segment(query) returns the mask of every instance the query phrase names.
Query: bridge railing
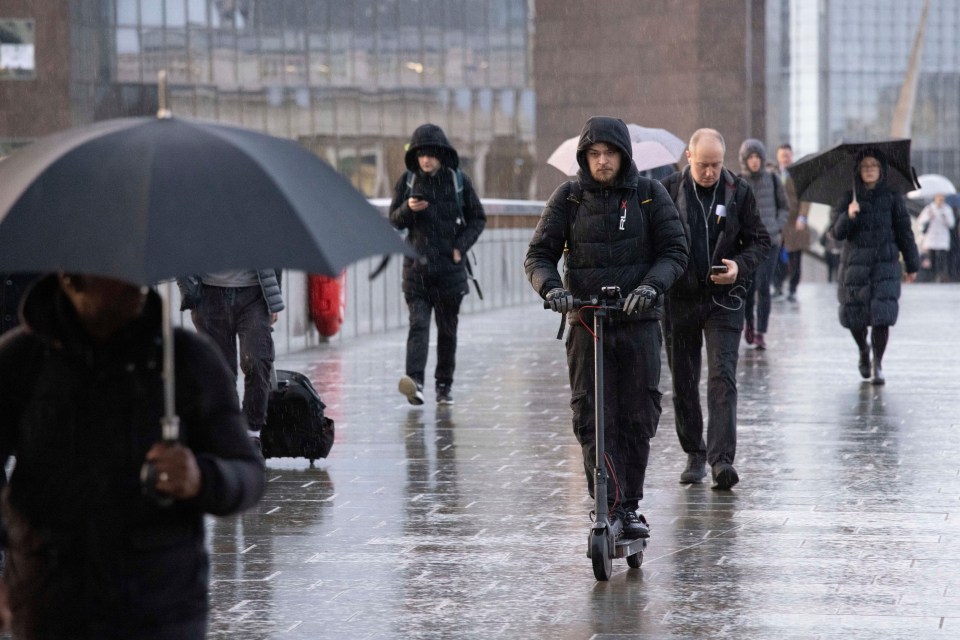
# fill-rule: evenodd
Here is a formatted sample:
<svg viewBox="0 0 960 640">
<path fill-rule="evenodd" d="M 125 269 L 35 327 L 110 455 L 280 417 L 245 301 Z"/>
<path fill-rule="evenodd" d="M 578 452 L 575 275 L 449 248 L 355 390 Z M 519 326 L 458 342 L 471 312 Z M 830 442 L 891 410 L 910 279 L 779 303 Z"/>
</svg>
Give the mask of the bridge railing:
<svg viewBox="0 0 960 640">
<path fill-rule="evenodd" d="M 408 325 L 407 310 L 401 289 L 402 256 L 391 256 L 385 269 L 372 281 L 369 276 L 381 262 L 380 256 L 364 260 L 347 267 L 343 276 L 344 320 L 339 332 L 329 339 L 320 336 L 310 316 L 308 275 L 302 272 L 284 271 L 283 290 L 286 306 L 274 328 L 274 341 L 278 355 L 299 351 L 327 342 L 336 342 L 402 328 Z M 487 218 L 487 226 L 470 253 L 474 274 L 479 282 L 484 298 L 480 300 L 472 283 L 470 293 L 465 299 L 460 312 L 467 314 L 524 304 L 535 305 L 539 299 L 526 280 L 523 263 L 528 243 L 544 206 L 543 201 L 481 199 Z M 179 313 L 179 295 L 174 287 L 173 299 L 174 323 L 192 327 L 189 313 Z M 386 199 L 373 199 L 372 203 L 385 214 L 390 202 Z"/>
</svg>

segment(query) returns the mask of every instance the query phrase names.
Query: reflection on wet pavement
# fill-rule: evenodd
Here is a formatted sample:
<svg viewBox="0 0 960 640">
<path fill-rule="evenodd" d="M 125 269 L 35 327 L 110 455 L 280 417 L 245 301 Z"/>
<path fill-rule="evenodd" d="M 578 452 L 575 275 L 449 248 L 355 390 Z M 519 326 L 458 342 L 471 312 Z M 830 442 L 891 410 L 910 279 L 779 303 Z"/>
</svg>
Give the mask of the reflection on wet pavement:
<svg viewBox="0 0 960 640">
<path fill-rule="evenodd" d="M 455 406 L 436 407 L 429 383 L 425 407 L 414 409 L 395 391 L 403 366 L 405 332 L 346 342 L 287 357 L 278 366 L 306 372 L 320 391 L 338 428 L 332 455 L 311 470 L 305 460 L 269 460 L 267 496 L 254 510 L 240 517 L 208 520 L 212 556 L 211 637 L 233 638 L 778 638 L 960 638 L 960 481 L 957 382 L 959 348 L 951 336 L 960 285 L 904 286 L 900 320 L 891 332 L 884 388 L 860 382 L 855 343 L 837 322 L 834 288 L 825 284 L 802 284 L 798 303 L 775 302 L 766 352 L 741 349 L 738 460 L 741 483 L 731 492 L 677 483 L 685 460 L 674 435 L 668 371 L 664 365 L 664 414 L 653 446 L 642 510 L 653 526 L 642 569 L 632 570 L 616 559 L 611 581 L 596 583 L 585 552 L 590 507 L 571 423 L 564 349 L 555 338 L 557 317 L 535 305 L 461 318 Z"/>
</svg>

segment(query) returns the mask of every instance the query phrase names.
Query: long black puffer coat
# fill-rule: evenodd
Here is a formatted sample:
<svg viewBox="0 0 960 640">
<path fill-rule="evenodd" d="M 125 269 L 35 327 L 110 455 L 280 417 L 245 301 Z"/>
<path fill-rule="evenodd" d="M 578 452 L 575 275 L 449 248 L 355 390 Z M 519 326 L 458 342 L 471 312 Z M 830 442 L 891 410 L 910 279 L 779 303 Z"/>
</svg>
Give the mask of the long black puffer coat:
<svg viewBox="0 0 960 640">
<path fill-rule="evenodd" d="M 157 639 L 178 636 L 165 630 L 188 621 L 204 621 L 207 612 L 208 560 L 204 544 L 204 514 L 228 515 L 251 507 L 264 492 L 264 472 L 247 434 L 232 377 L 220 353 L 207 338 L 182 330 L 175 330 L 176 411 L 181 421 L 181 442 L 194 453 L 201 474 L 202 490 L 197 497 L 162 508 L 142 493 L 139 476 L 148 449 L 161 439 L 161 418 L 164 411 L 160 297 L 151 291 L 143 314 L 103 343 L 94 343 L 83 330 L 73 306 L 59 288 L 56 276 L 47 276 L 32 287 L 22 304 L 24 325 L 2 336 L 0 349 L 0 461 L 17 458 L 3 506 L 7 531 L 7 564 L 5 575 L 17 627 L 29 638 L 139 637 L 149 629 Z"/>
<path fill-rule="evenodd" d="M 525 271 L 534 289 L 544 298 L 551 289 L 562 287 L 570 291 L 576 298 L 587 299 L 600 293 L 601 286 L 619 286 L 624 297 L 641 284 L 650 285 L 663 295 L 684 271 L 687 263 L 687 244 L 677 210 L 666 191 L 657 181 L 641 177 L 632 159 L 632 147 L 627 127 L 621 120 L 607 117 L 593 117 L 588 120 L 581 135 L 577 156 L 580 167 L 577 177 L 580 203 L 567 200 L 576 191 L 574 182 L 563 183 L 549 199 L 530 242 L 525 261 Z M 601 142 L 615 146 L 621 152 L 621 170 L 610 186 L 601 185 L 591 175 L 585 154 L 590 145 Z M 622 320 L 632 321 L 658 319 L 663 299 L 656 307 Z M 556 266 L 567 245 L 563 279 Z M 577 312 L 570 312 L 568 322 L 577 323 Z M 589 322 L 590 312 L 582 315 Z"/>
<path fill-rule="evenodd" d="M 887 164 L 881 153 L 872 153 L 881 163 L 881 178 L 873 189 L 867 189 L 857 175 L 856 192 L 861 211 L 852 221 L 846 211 L 852 200 L 852 191 L 848 191 L 838 203 L 832 228 L 834 239 L 843 242 L 838 278 L 839 319 L 842 326 L 849 329 L 862 329 L 868 326 L 890 326 L 895 324 L 898 316 L 902 271 L 898 255 L 903 254 L 905 269 L 910 274 L 919 270 L 919 256 L 903 195 L 890 190 L 886 184 Z"/>
<path fill-rule="evenodd" d="M 415 214 L 408 206 L 407 174 L 401 175 L 395 186 L 395 194 L 390 207 L 390 220 L 395 227 L 408 230 L 407 240 L 422 256 L 418 259 L 405 257 L 403 265 L 403 291 L 407 297 L 419 297 L 435 300 L 467 294 L 469 289 L 466 268 L 467 252 L 478 239 L 486 224 L 486 217 L 479 199 L 468 176 L 463 175 L 462 212 L 458 205 L 455 178 L 451 171 L 459 168 L 459 157 L 440 127 L 426 123 L 415 130 L 405 157 L 406 168 L 415 175 L 413 190 L 427 198 L 430 204 L 425 210 Z M 419 167 L 417 152 L 422 149 L 432 149 L 443 166 L 433 175 L 424 174 Z M 454 262 L 453 249 L 459 250 L 463 258 L 459 264 Z"/>
</svg>

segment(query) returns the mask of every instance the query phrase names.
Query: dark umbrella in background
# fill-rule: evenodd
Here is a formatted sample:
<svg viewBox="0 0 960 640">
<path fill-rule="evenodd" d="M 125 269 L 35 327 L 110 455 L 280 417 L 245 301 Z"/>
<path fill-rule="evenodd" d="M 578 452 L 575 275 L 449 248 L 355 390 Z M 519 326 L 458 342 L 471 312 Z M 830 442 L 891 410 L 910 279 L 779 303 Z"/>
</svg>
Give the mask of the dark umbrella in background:
<svg viewBox="0 0 960 640">
<path fill-rule="evenodd" d="M 789 169 L 799 201 L 822 203 L 835 206 L 844 193 L 852 189 L 857 169 L 857 156 L 863 152 L 880 153 L 887 164 L 886 182 L 890 188 L 904 194 L 919 187 L 914 169 L 910 163 L 910 139 L 890 139 L 881 141 L 840 143 L 826 150 L 806 155 L 795 162 Z"/>
<path fill-rule="evenodd" d="M 173 395 L 173 346 L 170 322 L 171 277 L 236 268 L 288 268 L 335 276 L 350 263 L 368 256 L 396 253 L 417 256 L 411 247 L 350 182 L 321 159 L 294 142 L 235 127 L 170 117 L 164 106 L 165 86 L 161 75 L 161 109 L 157 117 L 109 120 L 47 136 L 14 153 L 0 164 L 0 271 L 64 271 L 102 276 L 148 286 L 167 280 L 164 298 L 164 372 L 166 403 L 163 438 L 173 440 L 179 435 Z"/>
</svg>

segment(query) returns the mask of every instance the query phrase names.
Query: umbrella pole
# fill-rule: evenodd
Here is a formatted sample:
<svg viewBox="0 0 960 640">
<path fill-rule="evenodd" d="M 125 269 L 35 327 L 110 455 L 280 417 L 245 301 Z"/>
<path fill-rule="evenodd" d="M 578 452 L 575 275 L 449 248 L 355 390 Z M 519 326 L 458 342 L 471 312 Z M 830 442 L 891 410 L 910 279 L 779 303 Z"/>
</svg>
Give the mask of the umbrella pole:
<svg viewBox="0 0 960 640">
<path fill-rule="evenodd" d="M 179 437 L 179 418 L 175 413 L 174 343 L 171 311 L 172 287 L 172 281 L 166 281 L 162 300 L 163 379 L 164 383 L 164 415 L 161 420 L 162 434 L 163 439 L 167 441 L 177 441 Z"/>
</svg>

